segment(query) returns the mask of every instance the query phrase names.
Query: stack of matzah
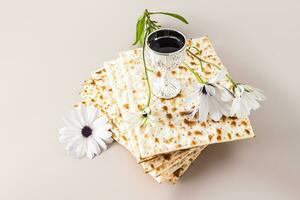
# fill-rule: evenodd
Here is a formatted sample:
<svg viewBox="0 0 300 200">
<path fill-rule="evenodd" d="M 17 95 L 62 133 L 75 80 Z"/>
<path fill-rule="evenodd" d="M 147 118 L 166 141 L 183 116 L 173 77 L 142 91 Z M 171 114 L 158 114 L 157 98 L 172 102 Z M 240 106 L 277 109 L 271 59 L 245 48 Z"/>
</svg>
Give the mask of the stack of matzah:
<svg viewBox="0 0 300 200">
<path fill-rule="evenodd" d="M 168 100 L 163 100 L 153 96 L 150 105 L 153 116 L 157 119 L 157 123 L 154 128 L 145 127 L 138 127 L 134 129 L 129 129 L 124 122 L 124 118 L 130 113 L 138 112 L 143 109 L 147 100 L 147 90 L 142 59 L 142 53 L 141 49 L 137 49 L 121 53 L 119 57 L 112 61 L 104 63 L 104 66 L 92 73 L 92 77 L 84 82 L 84 90 L 80 93 L 83 99 L 82 103 L 96 106 L 101 110 L 101 114 L 107 116 L 113 126 L 114 139 L 132 153 L 147 174 L 148 173 L 158 182 L 170 181 L 174 184 L 200 154 L 203 149 L 209 144 L 225 142 L 249 138 L 254 136 L 249 119 L 241 119 L 224 117 L 218 122 L 210 120 L 201 123 L 186 120 L 186 110 L 185 99 L 191 92 L 196 81 L 192 74 L 182 66 L 172 71 L 172 76 L 179 80 L 182 86 L 181 93 L 175 98 Z M 187 46 L 195 46 L 201 50 L 197 55 L 208 61 L 224 67 L 214 50 L 210 42 L 206 36 L 201 38 L 188 41 Z M 185 62 L 206 78 L 210 78 L 217 73 L 217 69 L 209 65 L 204 63 L 205 72 L 201 74 L 199 63 L 191 57 L 187 56 Z M 151 81 L 155 81 L 160 72 L 149 73 Z M 229 83 L 225 82 L 221 84 L 230 87 Z"/>
</svg>

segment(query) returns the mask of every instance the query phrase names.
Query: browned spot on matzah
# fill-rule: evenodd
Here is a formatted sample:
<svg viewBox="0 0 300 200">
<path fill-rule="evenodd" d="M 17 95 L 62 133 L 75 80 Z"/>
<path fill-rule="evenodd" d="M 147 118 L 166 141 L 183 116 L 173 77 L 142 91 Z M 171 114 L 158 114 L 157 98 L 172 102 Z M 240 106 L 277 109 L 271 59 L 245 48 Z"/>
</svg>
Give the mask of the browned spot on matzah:
<svg viewBox="0 0 300 200">
<path fill-rule="evenodd" d="M 222 132 L 221 129 L 217 128 L 219 129 L 216 129 L 218 135 L 219 133 L 219 136 Z"/>
<path fill-rule="evenodd" d="M 130 59 L 132 60 L 129 60 L 129 64 L 131 65 L 134 64 L 134 60 Z"/>
<path fill-rule="evenodd" d="M 175 97 L 182 97 L 182 93 L 180 93 Z M 174 100 L 175 100 L 175 99 L 174 98 Z"/>
<path fill-rule="evenodd" d="M 178 169 L 177 170 L 173 172 L 173 174 L 175 177 L 179 177 L 181 173 L 181 171 L 184 169 L 180 168 Z"/>
<path fill-rule="evenodd" d="M 177 138 L 180 142 L 181 136 L 180 135 L 177 135 Z"/>
<path fill-rule="evenodd" d="M 106 89 L 106 86 L 101 86 L 101 89 L 104 90 Z"/>
<path fill-rule="evenodd" d="M 198 65 L 194 62 L 190 62 L 191 65 Z"/>
<path fill-rule="evenodd" d="M 136 90 L 131 91 L 134 93 L 136 93 Z"/>
<path fill-rule="evenodd" d="M 198 131 L 193 132 L 196 134 L 194 135 L 202 135 L 202 132 Z"/>
<path fill-rule="evenodd" d="M 235 137 L 240 137 L 240 134 L 238 133 L 234 134 L 237 136 Z"/>
<path fill-rule="evenodd" d="M 140 104 L 138 104 L 137 107 L 140 111 L 144 108 L 144 106 Z"/>
<path fill-rule="evenodd" d="M 208 135 L 209 140 L 211 141 L 213 137 L 212 135 Z"/>
<path fill-rule="evenodd" d="M 155 137 L 155 143 L 159 143 L 159 139 Z"/>
<path fill-rule="evenodd" d="M 226 118 L 224 115 L 222 116 L 220 121 L 225 122 Z"/>
<path fill-rule="evenodd" d="M 127 142 L 129 140 L 123 135 L 122 134 L 122 139 Z"/>
<path fill-rule="evenodd" d="M 143 135 L 145 136 L 143 137 L 148 138 L 148 135 L 146 134 Z"/>
<path fill-rule="evenodd" d="M 159 119 L 159 123 L 163 125 L 165 125 L 164 121 L 161 119 Z"/>
<path fill-rule="evenodd" d="M 173 107 L 172 110 L 174 112 L 178 109 L 175 107 Z"/>
<path fill-rule="evenodd" d="M 197 42 L 196 45 L 197 48 L 200 48 L 200 43 Z"/>
<path fill-rule="evenodd" d="M 163 157 L 165 160 L 170 160 L 171 159 L 171 155 L 168 153 L 166 154 L 164 154 Z"/>
<path fill-rule="evenodd" d="M 191 136 L 192 134 L 192 132 L 190 131 L 188 131 L 188 136 Z"/>
<path fill-rule="evenodd" d="M 206 122 L 202 122 L 200 125 L 204 127 L 206 127 Z"/>
<path fill-rule="evenodd" d="M 175 125 L 174 124 L 170 122 L 168 125 L 170 128 L 175 128 Z"/>
<path fill-rule="evenodd" d="M 157 71 L 156 74 L 157 77 L 161 77 L 161 72 L 159 71 Z"/>
<path fill-rule="evenodd" d="M 129 109 L 129 104 L 124 104 L 123 107 L 127 109 Z"/>
<path fill-rule="evenodd" d="M 188 70 L 184 67 L 182 66 L 181 66 L 179 66 L 179 69 L 186 71 Z"/>
<path fill-rule="evenodd" d="M 186 119 L 184 119 L 184 123 L 189 126 L 193 126 L 197 123 L 194 121 L 190 121 Z"/>
<path fill-rule="evenodd" d="M 245 129 L 246 134 L 250 135 L 250 131 L 247 129 Z"/>
<path fill-rule="evenodd" d="M 96 85 L 96 83 L 93 79 L 91 82 L 91 85 Z"/>
<path fill-rule="evenodd" d="M 236 123 L 237 122 L 233 121 L 229 124 L 233 127 L 236 127 Z"/>
<path fill-rule="evenodd" d="M 162 109 L 167 112 L 168 111 L 168 107 L 167 106 L 163 106 Z"/>
<path fill-rule="evenodd" d="M 246 126 L 247 126 L 247 122 L 245 121 L 241 121 L 241 125 Z"/>
<path fill-rule="evenodd" d="M 168 139 L 165 139 L 164 142 L 168 144 L 173 143 L 171 142 L 175 139 L 172 137 Z"/>
<path fill-rule="evenodd" d="M 210 71 L 206 71 L 204 72 L 206 75 L 210 75 L 212 73 Z"/>
<path fill-rule="evenodd" d="M 177 148 L 181 148 L 182 146 L 179 144 L 176 145 Z"/>
<path fill-rule="evenodd" d="M 231 139 L 232 138 L 230 133 L 227 133 L 228 138 Z"/>
<path fill-rule="evenodd" d="M 174 75 L 176 74 L 176 71 L 175 72 L 174 70 L 170 72 Z"/>
<path fill-rule="evenodd" d="M 172 114 L 168 113 L 167 112 L 166 116 L 168 119 L 172 119 Z"/>
<path fill-rule="evenodd" d="M 217 137 L 218 142 L 219 141 L 223 138 L 219 135 Z"/>
<path fill-rule="evenodd" d="M 192 112 L 186 111 L 182 111 L 178 113 L 181 115 L 179 116 L 184 116 L 190 114 Z"/>
<path fill-rule="evenodd" d="M 192 140 L 191 145 L 193 145 L 193 146 L 197 144 L 194 140 Z"/>
</svg>

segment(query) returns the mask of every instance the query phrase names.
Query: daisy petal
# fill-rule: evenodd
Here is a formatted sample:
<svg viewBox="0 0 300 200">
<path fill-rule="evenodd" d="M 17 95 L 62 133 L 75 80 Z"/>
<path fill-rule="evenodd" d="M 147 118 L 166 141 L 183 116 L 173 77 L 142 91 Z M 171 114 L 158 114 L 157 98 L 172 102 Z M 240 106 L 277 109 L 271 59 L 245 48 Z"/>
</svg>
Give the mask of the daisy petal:
<svg viewBox="0 0 300 200">
<path fill-rule="evenodd" d="M 76 138 L 76 135 L 62 134 L 64 135 L 60 135 L 59 140 L 59 142 L 64 143 L 70 142 L 75 136 Z"/>
<path fill-rule="evenodd" d="M 240 100 L 242 99 L 238 98 L 235 98 L 232 103 L 231 112 L 230 110 L 230 115 L 233 116 L 239 112 L 240 108 Z"/>
<path fill-rule="evenodd" d="M 112 134 L 110 131 L 108 131 L 101 129 L 96 129 L 95 131 L 94 129 L 94 134 L 103 139 L 110 138 L 111 138 Z"/>
<path fill-rule="evenodd" d="M 265 101 L 266 99 L 265 95 L 261 94 L 263 93 L 258 91 L 259 90 L 255 90 L 254 89 L 253 94 L 257 100 L 261 101 Z"/>
<path fill-rule="evenodd" d="M 82 115 L 81 110 L 81 109 L 77 107 L 75 110 L 75 115 L 82 127 L 85 126 L 85 121 Z"/>
<path fill-rule="evenodd" d="M 87 141 L 87 143 L 89 151 L 91 151 L 93 154 L 98 155 L 100 154 L 101 150 L 99 147 L 98 143 L 95 141 L 94 137 L 89 137 Z"/>
<path fill-rule="evenodd" d="M 68 126 L 72 127 L 75 127 L 81 129 L 81 126 L 79 122 L 73 114 L 68 115 L 70 116 L 64 117 L 63 116 L 63 120 Z"/>
<path fill-rule="evenodd" d="M 255 100 L 255 97 L 251 95 L 251 93 L 246 92 L 243 97 L 245 98 L 243 99 L 246 99 L 249 106 L 251 108 L 254 110 L 258 109 L 260 107 L 259 103 Z"/>
<path fill-rule="evenodd" d="M 95 120 L 91 126 L 92 126 L 92 129 L 97 129 L 95 128 L 101 127 L 106 124 L 108 120 L 106 119 L 108 118 L 100 117 L 99 118 Z"/>
<path fill-rule="evenodd" d="M 88 114 L 88 124 L 91 125 L 96 119 L 98 117 L 99 111 L 97 108 L 91 106 L 87 108 Z"/>
<path fill-rule="evenodd" d="M 103 140 L 95 135 L 93 135 L 93 137 L 95 140 L 103 150 L 107 150 L 107 146 L 104 141 L 101 141 Z"/>
<path fill-rule="evenodd" d="M 73 151 L 73 150 L 77 145 L 80 140 L 81 139 L 83 138 L 79 135 L 77 136 L 75 136 L 72 140 L 67 143 L 66 147 L 66 151 Z"/>
<path fill-rule="evenodd" d="M 204 86 L 206 90 L 206 91 L 209 96 L 215 96 L 216 92 L 216 90 L 214 86 L 210 85 L 206 85 Z"/>
<path fill-rule="evenodd" d="M 83 140 L 82 141 L 82 142 L 78 144 L 75 150 L 75 155 L 77 158 L 81 158 L 85 156 L 86 152 L 86 139 L 85 139 Z"/>
<path fill-rule="evenodd" d="M 64 127 L 60 129 L 59 132 L 60 134 L 64 134 L 73 135 L 80 134 L 80 129 L 79 129 L 75 127 Z"/>
<path fill-rule="evenodd" d="M 214 121 L 219 121 L 219 120 L 222 116 L 222 114 L 219 109 L 220 105 L 219 107 L 219 104 L 215 98 L 211 98 L 209 102 L 210 116 Z"/>
<path fill-rule="evenodd" d="M 234 97 L 234 96 L 231 92 L 231 91 L 226 88 L 222 87 L 224 88 L 219 89 L 221 90 L 221 95 L 220 93 L 221 97 L 221 100 L 227 102 L 232 101 Z"/>
<path fill-rule="evenodd" d="M 88 120 L 88 116 L 87 107 L 85 105 L 81 105 L 80 108 L 83 120 L 84 120 L 85 124 L 85 125 L 89 125 L 88 122 L 89 118 Z"/>
<path fill-rule="evenodd" d="M 93 159 L 95 156 L 93 152 L 91 151 L 89 147 L 88 146 L 86 154 L 89 159 Z"/>
<path fill-rule="evenodd" d="M 208 102 L 208 101 L 206 96 L 202 95 L 201 97 L 200 95 L 199 108 L 199 114 L 198 121 L 201 122 L 205 121 L 207 120 L 208 112 L 208 108 L 209 110 L 208 105 L 209 107 Z"/>
</svg>

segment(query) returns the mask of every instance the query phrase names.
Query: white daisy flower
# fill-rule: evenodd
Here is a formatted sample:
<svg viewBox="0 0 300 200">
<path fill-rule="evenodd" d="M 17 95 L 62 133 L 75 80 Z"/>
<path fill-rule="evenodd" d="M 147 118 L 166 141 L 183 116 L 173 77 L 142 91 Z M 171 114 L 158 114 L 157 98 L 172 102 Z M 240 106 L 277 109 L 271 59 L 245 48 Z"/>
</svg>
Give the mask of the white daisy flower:
<svg viewBox="0 0 300 200">
<path fill-rule="evenodd" d="M 66 152 L 73 154 L 78 158 L 86 156 L 91 159 L 100 154 L 102 151 L 107 150 L 107 144 L 112 143 L 112 133 L 110 132 L 111 126 L 108 121 L 105 117 L 98 117 L 100 111 L 94 107 L 88 107 L 81 105 L 71 111 L 69 116 L 63 118 L 63 119 L 67 126 L 59 130 L 60 136 L 59 141 L 66 144 Z"/>
<path fill-rule="evenodd" d="M 144 126 L 149 126 L 147 125 L 154 126 L 155 126 L 156 122 L 155 124 L 156 121 L 152 114 L 151 115 L 151 111 L 150 107 L 145 107 L 141 112 L 135 113 L 129 113 L 126 118 L 125 121 L 125 122 L 128 126 L 129 129 L 133 129 L 137 127 Z"/>
<path fill-rule="evenodd" d="M 231 101 L 233 96 L 229 90 L 216 84 L 224 79 L 227 72 L 226 70 L 222 70 L 214 77 L 205 83 L 201 84 L 197 84 L 195 88 L 195 92 L 187 99 L 187 102 L 193 102 L 197 105 L 195 107 L 188 116 L 189 119 L 196 118 L 200 122 L 207 121 L 208 114 L 214 121 L 218 121 L 223 115 L 228 116 L 230 112 Z"/>
<path fill-rule="evenodd" d="M 244 118 L 250 115 L 251 110 L 255 110 L 259 108 L 260 106 L 261 105 L 257 102 L 259 101 L 263 101 L 267 98 L 262 94 L 264 92 L 261 90 L 248 85 L 242 84 L 237 84 L 233 89 L 235 97 L 233 100 L 232 106 L 230 114 L 231 116 L 235 116 L 239 118 Z"/>
</svg>

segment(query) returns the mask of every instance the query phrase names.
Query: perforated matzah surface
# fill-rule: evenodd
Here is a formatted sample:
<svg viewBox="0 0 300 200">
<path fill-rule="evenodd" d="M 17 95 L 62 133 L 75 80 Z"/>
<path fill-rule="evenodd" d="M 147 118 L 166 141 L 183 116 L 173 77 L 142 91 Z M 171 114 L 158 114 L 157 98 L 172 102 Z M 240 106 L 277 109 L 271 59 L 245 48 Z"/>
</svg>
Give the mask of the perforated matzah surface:
<svg viewBox="0 0 300 200">
<path fill-rule="evenodd" d="M 199 123 L 195 121 L 188 121 L 186 118 L 186 107 L 185 98 L 189 96 L 196 81 L 192 74 L 182 66 L 172 71 L 172 75 L 179 80 L 182 85 L 182 91 L 177 97 L 170 100 L 163 100 L 153 97 L 152 102 L 151 109 L 154 116 L 158 122 L 154 128 L 144 127 L 137 127 L 134 131 L 137 136 L 140 153 L 143 158 L 163 153 L 171 152 L 177 150 L 215 143 L 225 142 L 249 138 L 254 136 L 250 122 L 248 118 L 242 119 L 223 117 L 220 121 L 216 122 L 209 119 L 207 122 Z M 130 98 L 129 109 L 134 110 L 142 109 L 147 101 L 147 90 L 146 83 L 144 76 L 141 49 L 121 53 L 121 59 L 126 62 L 123 65 L 128 82 L 126 84 L 132 86 L 129 94 Z M 196 39 L 188 42 L 188 46 L 195 45 L 200 49 L 202 58 L 210 62 L 215 63 L 224 68 L 207 37 Z M 205 73 L 200 72 L 200 66 L 195 59 L 187 56 L 186 62 L 207 79 L 213 76 L 219 71 L 208 64 L 204 63 Z M 159 72 L 155 73 L 150 73 L 151 77 L 151 81 L 155 81 L 156 76 L 159 76 Z M 224 82 L 224 84 L 229 87 L 228 82 Z"/>
</svg>

